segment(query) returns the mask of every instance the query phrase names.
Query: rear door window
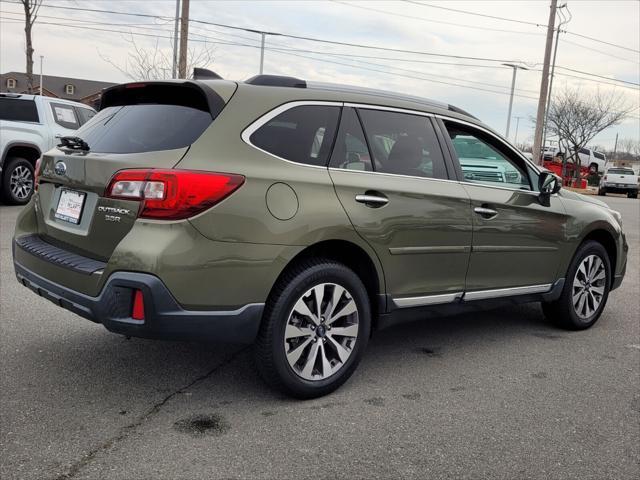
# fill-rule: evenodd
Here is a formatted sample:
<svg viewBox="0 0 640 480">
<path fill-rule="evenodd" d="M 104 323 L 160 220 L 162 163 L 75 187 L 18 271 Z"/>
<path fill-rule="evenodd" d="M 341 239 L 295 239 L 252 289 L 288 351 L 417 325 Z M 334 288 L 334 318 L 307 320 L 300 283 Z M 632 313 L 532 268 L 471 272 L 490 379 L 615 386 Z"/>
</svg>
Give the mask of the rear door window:
<svg viewBox="0 0 640 480">
<path fill-rule="evenodd" d="M 31 100 L 26 100 L 15 98 L 5 98 L 0 98 L 0 120 L 31 122 L 39 122 L 39 117 L 35 101 Z"/>
<path fill-rule="evenodd" d="M 73 106 L 55 103 L 51 103 L 51 107 L 54 119 L 57 124 L 65 128 L 74 130 L 80 128 L 80 122 Z"/>
<path fill-rule="evenodd" d="M 359 113 L 373 158 L 375 171 L 394 174 L 433 178 L 446 178 L 446 172 L 442 152 L 430 118 L 425 116 L 386 111 L 361 109 Z"/>
<path fill-rule="evenodd" d="M 354 109 L 349 107 L 343 109 L 340 125 L 332 155 L 330 164 L 332 168 L 335 168 L 360 171 L 373 171 L 371 158 L 360 122 Z"/>
<path fill-rule="evenodd" d="M 134 104 L 136 105 L 111 106 L 102 110 L 80 129 L 77 133 L 89 146 L 92 152 L 107 153 L 135 153 L 176 149 L 185 147 L 192 144 L 212 122 L 212 115 L 206 111 L 186 106 L 161 104 Z"/>
<path fill-rule="evenodd" d="M 341 107 L 334 106 L 312 105 L 306 105 L 291 108 L 273 118 L 252 133 L 249 140 L 256 147 L 278 157 L 291 161 L 308 165 L 323 166 L 327 165 L 337 126 Z"/>
</svg>

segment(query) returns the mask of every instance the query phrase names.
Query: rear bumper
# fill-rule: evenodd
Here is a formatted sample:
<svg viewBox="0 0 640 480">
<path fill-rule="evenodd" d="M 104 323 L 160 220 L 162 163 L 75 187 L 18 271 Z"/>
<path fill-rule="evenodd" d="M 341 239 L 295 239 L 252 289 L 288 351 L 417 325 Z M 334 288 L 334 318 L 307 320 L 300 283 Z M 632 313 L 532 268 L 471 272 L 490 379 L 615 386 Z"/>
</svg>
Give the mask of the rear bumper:
<svg viewBox="0 0 640 480">
<path fill-rule="evenodd" d="M 212 311 L 186 310 L 181 307 L 161 280 L 153 275 L 134 272 L 115 272 L 108 279 L 97 297 L 89 296 L 51 281 L 31 271 L 14 260 L 14 267 L 18 281 L 41 296 L 66 309 L 94 322 L 103 324 L 110 331 L 128 336 L 172 340 L 185 340 L 216 341 L 234 343 L 252 343 L 256 337 L 260 323 L 264 304 L 258 303 L 249 304 L 232 311 Z M 141 321 L 131 318 L 134 290 L 141 290 L 144 298 L 145 320 Z"/>
<path fill-rule="evenodd" d="M 630 193 L 638 192 L 638 185 L 631 184 L 627 185 L 609 184 L 605 184 L 600 188 L 608 192 L 615 193 L 627 193 L 632 192 Z"/>
</svg>

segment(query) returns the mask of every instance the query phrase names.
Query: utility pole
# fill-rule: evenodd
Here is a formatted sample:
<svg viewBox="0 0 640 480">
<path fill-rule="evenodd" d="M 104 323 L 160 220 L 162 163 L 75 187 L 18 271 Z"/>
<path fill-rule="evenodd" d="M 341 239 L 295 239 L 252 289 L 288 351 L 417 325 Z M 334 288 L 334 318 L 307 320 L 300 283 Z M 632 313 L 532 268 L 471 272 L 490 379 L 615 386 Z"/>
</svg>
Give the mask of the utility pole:
<svg viewBox="0 0 640 480">
<path fill-rule="evenodd" d="M 508 114 L 506 130 L 505 136 L 508 140 L 509 135 L 510 127 L 511 116 L 513 103 L 514 92 L 515 88 L 516 74 L 518 69 L 528 70 L 527 68 L 515 64 L 507 63 L 503 63 L 502 65 L 510 67 L 513 69 L 510 98 L 508 110 Z"/>
<path fill-rule="evenodd" d="M 615 160 L 617 152 L 618 134 L 617 132 L 616 134 L 614 146 L 613 157 L 614 161 Z"/>
<path fill-rule="evenodd" d="M 518 131 L 519 127 L 519 123 L 520 119 L 525 118 L 521 116 L 514 116 L 513 118 L 517 119 L 516 120 L 516 126 L 514 138 L 514 144 L 517 146 Z"/>
<path fill-rule="evenodd" d="M 545 116 L 545 108 L 548 95 L 549 67 L 553 42 L 557 4 L 557 0 L 551 0 L 550 12 L 547 31 L 544 60 L 539 98 L 538 103 L 534 137 L 533 152 L 534 162 L 541 163 L 541 146 L 543 131 L 543 124 Z"/>
<path fill-rule="evenodd" d="M 40 96 L 43 96 L 43 60 L 44 56 L 42 55 L 40 55 L 40 86 L 39 90 Z"/>
<path fill-rule="evenodd" d="M 263 74 L 264 59 L 265 39 L 265 32 L 260 32 L 261 34 L 261 48 L 260 61 L 260 65 L 259 74 Z"/>
<path fill-rule="evenodd" d="M 187 66 L 188 31 L 189 19 L 189 0 L 182 0 L 182 8 L 180 22 L 180 51 L 178 67 L 178 78 L 187 78 L 187 74 L 186 70 Z"/>
<path fill-rule="evenodd" d="M 172 78 L 175 79 L 177 74 L 178 54 L 178 45 L 179 29 L 180 7 L 180 0 L 176 0 L 176 7 L 174 25 L 173 59 L 172 66 Z"/>
<path fill-rule="evenodd" d="M 562 18 L 556 30 L 555 44 L 551 68 L 548 93 L 546 106 L 543 125 L 543 133 L 541 146 L 543 147 L 546 142 L 547 124 L 549 111 L 552 98 L 552 91 L 554 76 L 557 52 L 561 30 L 561 27 L 570 21 L 572 17 L 570 11 L 569 13 L 567 5 L 566 3 L 557 8 L 557 10 Z M 561 12 L 567 7 L 568 18 Z M 558 139 L 559 146 L 561 139 Z"/>
</svg>

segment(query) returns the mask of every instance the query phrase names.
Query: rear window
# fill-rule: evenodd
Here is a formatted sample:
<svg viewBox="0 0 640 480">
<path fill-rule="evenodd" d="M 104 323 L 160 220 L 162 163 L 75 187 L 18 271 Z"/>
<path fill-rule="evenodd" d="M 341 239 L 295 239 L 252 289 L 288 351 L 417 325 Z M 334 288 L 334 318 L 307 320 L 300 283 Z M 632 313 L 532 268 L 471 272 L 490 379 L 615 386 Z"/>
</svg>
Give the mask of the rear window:
<svg viewBox="0 0 640 480">
<path fill-rule="evenodd" d="M 160 104 L 138 104 L 134 105 L 111 106 L 102 110 L 78 130 L 77 135 L 87 142 L 92 152 L 105 153 L 136 153 L 183 148 L 192 144 L 212 122 L 212 117 L 209 112 L 187 106 Z"/>
<path fill-rule="evenodd" d="M 80 122 L 78 118 L 75 110 L 73 106 L 69 105 L 62 104 L 56 103 L 51 103 L 51 108 L 53 113 L 54 121 L 59 125 L 65 128 L 70 129 L 77 130 L 80 126 Z"/>
<path fill-rule="evenodd" d="M 14 98 L 0 98 L 0 120 L 32 122 L 39 122 L 39 117 L 35 101 L 31 100 L 25 100 Z"/>
<path fill-rule="evenodd" d="M 325 166 L 328 160 L 336 130 L 340 111 L 340 107 L 315 105 L 294 107 L 273 118 L 254 132 L 250 137 L 250 141 L 254 146 L 274 155 L 291 161 L 310 165 Z"/>
<path fill-rule="evenodd" d="M 614 169 L 609 169 L 607 172 L 607 174 L 630 175 L 634 175 L 634 171 L 632 169 L 616 168 L 612 168 Z"/>
</svg>

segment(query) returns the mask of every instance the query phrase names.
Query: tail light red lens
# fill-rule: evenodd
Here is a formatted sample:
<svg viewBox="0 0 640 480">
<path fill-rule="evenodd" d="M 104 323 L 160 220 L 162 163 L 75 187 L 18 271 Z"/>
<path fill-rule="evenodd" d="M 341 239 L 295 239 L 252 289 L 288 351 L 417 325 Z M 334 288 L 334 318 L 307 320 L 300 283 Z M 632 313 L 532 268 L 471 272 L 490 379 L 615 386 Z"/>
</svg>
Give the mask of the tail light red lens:
<svg viewBox="0 0 640 480">
<path fill-rule="evenodd" d="M 144 321 L 145 319 L 144 297 L 141 290 L 134 290 L 134 298 L 132 310 L 132 318 L 135 320 L 139 320 Z"/>
<path fill-rule="evenodd" d="M 139 217 L 143 218 L 167 220 L 177 220 L 191 217 L 209 208 L 223 200 L 240 187 L 244 182 L 244 176 L 232 174 L 182 170 L 140 169 L 118 171 L 111 180 L 105 192 L 105 197 L 142 201 Z"/>
</svg>

